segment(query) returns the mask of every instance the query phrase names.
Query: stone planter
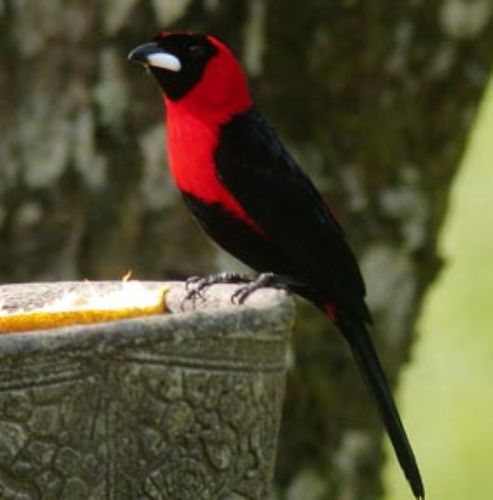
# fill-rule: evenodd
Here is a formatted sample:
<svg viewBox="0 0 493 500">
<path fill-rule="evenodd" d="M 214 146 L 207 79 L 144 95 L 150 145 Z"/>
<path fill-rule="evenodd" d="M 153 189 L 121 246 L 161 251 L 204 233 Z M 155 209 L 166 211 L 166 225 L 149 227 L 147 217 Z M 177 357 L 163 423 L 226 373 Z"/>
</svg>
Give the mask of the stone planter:
<svg viewBox="0 0 493 500">
<path fill-rule="evenodd" d="M 141 499 L 262 499 L 269 498 L 285 382 L 287 345 L 293 319 L 293 306 L 284 293 L 268 289 L 254 293 L 243 306 L 232 306 L 229 298 L 235 286 L 214 286 L 208 290 L 205 302 L 197 302 L 194 311 L 182 312 L 180 306 L 184 293 L 183 284 L 172 284 L 164 299 L 168 314 L 96 324 L 0 335 L 0 497 L 20 499 Z M 15 286 L 0 287 L 0 310 L 19 306 L 19 298 L 30 294 L 40 301 L 63 288 L 87 284 L 22 285 L 22 289 Z"/>
</svg>

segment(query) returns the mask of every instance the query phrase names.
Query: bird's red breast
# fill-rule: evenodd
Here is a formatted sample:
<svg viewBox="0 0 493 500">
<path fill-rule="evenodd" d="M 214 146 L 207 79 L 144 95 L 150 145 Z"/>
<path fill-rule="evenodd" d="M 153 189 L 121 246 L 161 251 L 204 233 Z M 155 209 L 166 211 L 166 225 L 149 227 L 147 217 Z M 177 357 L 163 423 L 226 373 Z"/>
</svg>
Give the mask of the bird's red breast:
<svg viewBox="0 0 493 500">
<path fill-rule="evenodd" d="M 223 185 L 218 178 L 214 160 L 214 155 L 219 139 L 221 126 L 229 122 L 232 117 L 249 109 L 252 105 L 246 78 L 240 65 L 229 49 L 222 43 L 213 37 L 207 37 L 218 49 L 217 55 L 210 60 L 200 80 L 186 96 L 176 101 L 163 96 L 167 115 L 167 138 L 168 156 L 171 172 L 177 187 L 182 191 L 193 194 L 208 203 L 217 203 L 258 230 L 257 226 L 234 197 Z"/>
</svg>

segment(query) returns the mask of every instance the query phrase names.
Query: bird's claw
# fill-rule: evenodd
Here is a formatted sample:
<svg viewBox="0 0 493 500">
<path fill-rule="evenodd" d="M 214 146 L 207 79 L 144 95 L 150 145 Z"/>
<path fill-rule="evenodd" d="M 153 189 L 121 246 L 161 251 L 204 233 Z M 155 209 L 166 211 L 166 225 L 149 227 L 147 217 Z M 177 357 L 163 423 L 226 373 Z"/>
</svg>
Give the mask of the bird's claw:
<svg viewBox="0 0 493 500">
<path fill-rule="evenodd" d="M 238 305 L 242 305 L 248 297 L 250 295 L 254 292 L 249 285 L 245 285 L 237 290 L 233 293 L 230 299 L 232 304 Z"/>
<path fill-rule="evenodd" d="M 186 291 L 189 291 L 193 285 L 195 285 L 199 283 L 203 280 L 204 280 L 204 277 L 198 276 L 192 276 L 188 278 L 187 278 L 185 282 L 185 287 Z"/>
<path fill-rule="evenodd" d="M 195 288 L 193 289 L 188 289 L 186 294 L 182 300 L 180 307 L 181 311 L 184 312 L 186 308 L 185 306 L 186 304 L 191 302 L 193 308 L 195 307 L 197 300 L 205 301 L 205 297 L 204 296 L 201 292 L 201 290 Z M 187 285 L 185 285 L 185 286 L 187 290 Z"/>
<path fill-rule="evenodd" d="M 241 274 L 229 272 L 220 273 L 203 277 L 195 276 L 188 278 L 185 283 L 186 294 L 181 303 L 181 310 L 184 311 L 186 303 L 191 302 L 194 308 L 197 300 L 205 301 L 204 291 L 212 285 L 219 284 L 248 283 L 252 280 L 250 277 Z"/>
<path fill-rule="evenodd" d="M 261 273 L 256 279 L 241 287 L 233 293 L 230 300 L 233 304 L 237 305 L 241 305 L 245 302 L 248 297 L 256 291 L 261 288 L 267 287 L 279 289 L 287 289 L 287 286 L 279 280 L 279 278 L 273 273 Z"/>
<path fill-rule="evenodd" d="M 238 305 L 242 305 L 250 295 L 260 288 L 267 287 L 281 289 L 287 289 L 286 285 L 280 281 L 278 277 L 273 273 L 263 273 L 253 280 L 247 276 L 235 273 L 225 272 L 217 274 L 203 277 L 194 276 L 187 279 L 185 284 L 186 294 L 182 301 L 181 308 L 184 312 L 186 303 L 191 302 L 193 307 L 195 307 L 197 300 L 205 301 L 204 291 L 211 286 L 217 284 L 232 284 L 245 283 L 239 288 L 232 294 L 230 299 L 232 304 Z"/>
</svg>

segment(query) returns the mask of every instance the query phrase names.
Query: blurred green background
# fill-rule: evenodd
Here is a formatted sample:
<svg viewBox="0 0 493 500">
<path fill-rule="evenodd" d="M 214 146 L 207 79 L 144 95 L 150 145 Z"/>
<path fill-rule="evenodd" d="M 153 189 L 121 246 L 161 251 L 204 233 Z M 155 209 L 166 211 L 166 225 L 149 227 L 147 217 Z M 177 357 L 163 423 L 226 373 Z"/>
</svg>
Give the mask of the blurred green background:
<svg viewBox="0 0 493 500">
<path fill-rule="evenodd" d="M 413 439 L 424 477 L 428 499 L 493 499 L 492 461 L 493 443 L 493 336 L 491 332 L 493 321 L 493 170 L 493 81 L 490 81 L 458 175 L 451 193 L 450 208 L 441 236 L 440 247 L 445 265 L 440 277 L 429 293 L 417 327 L 419 339 L 415 346 L 412 362 L 401 378 L 400 401 L 404 420 Z M 405 499 L 411 497 L 388 447 L 386 478 L 388 494 L 387 500 Z"/>
</svg>

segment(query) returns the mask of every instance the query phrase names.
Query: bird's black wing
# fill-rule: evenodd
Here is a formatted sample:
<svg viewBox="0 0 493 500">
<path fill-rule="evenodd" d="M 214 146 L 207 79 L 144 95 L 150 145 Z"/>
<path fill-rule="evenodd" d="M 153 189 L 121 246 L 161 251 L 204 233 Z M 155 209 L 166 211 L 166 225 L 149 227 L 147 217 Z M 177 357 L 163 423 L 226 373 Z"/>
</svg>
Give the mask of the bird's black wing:
<svg viewBox="0 0 493 500">
<path fill-rule="evenodd" d="M 313 289 L 320 300 L 333 300 L 365 321 L 371 319 L 364 301 L 365 287 L 357 263 L 340 226 L 334 218 L 313 185 L 284 147 L 276 134 L 258 111 L 253 108 L 247 112 L 235 116 L 222 127 L 215 156 L 219 179 L 235 197 L 254 221 L 261 227 L 271 241 L 292 263 L 294 280 L 303 282 Z"/>
<path fill-rule="evenodd" d="M 400 463 L 416 497 L 424 499 L 424 488 L 414 454 L 407 437 L 381 365 L 365 326 L 365 322 L 370 321 L 370 315 L 364 301 L 365 287 L 356 261 L 347 243 L 341 228 L 328 209 L 312 184 L 283 146 L 275 133 L 256 110 L 252 110 L 247 113 L 235 116 L 229 123 L 223 126 L 216 154 L 216 161 L 219 178 L 263 231 L 286 261 L 290 261 L 293 281 L 306 283 L 309 292 L 304 294 L 321 305 L 332 303 L 335 307 L 335 321 L 348 343 L 376 401 Z"/>
</svg>

